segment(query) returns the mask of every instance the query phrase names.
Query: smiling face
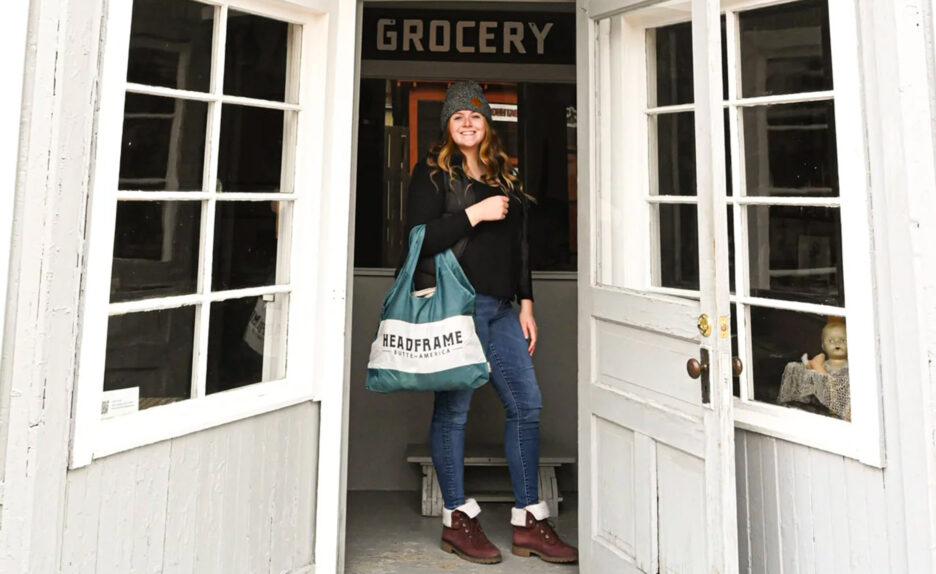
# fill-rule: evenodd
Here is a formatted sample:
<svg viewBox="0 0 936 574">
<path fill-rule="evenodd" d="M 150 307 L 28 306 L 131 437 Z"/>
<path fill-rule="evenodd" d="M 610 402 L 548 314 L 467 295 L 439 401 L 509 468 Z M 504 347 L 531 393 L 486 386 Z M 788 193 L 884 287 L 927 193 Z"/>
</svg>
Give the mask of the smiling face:
<svg viewBox="0 0 936 574">
<path fill-rule="evenodd" d="M 476 149 L 484 139 L 486 132 L 486 121 L 483 115 L 477 112 L 468 110 L 461 110 L 454 113 L 450 118 L 448 124 L 448 128 L 452 141 L 463 151 L 470 149 Z"/>
<path fill-rule="evenodd" d="M 826 325 L 822 332 L 822 347 L 828 359 L 833 360 L 843 360 L 847 359 L 847 343 L 846 328 L 844 324 L 840 323 L 831 323 Z"/>
</svg>

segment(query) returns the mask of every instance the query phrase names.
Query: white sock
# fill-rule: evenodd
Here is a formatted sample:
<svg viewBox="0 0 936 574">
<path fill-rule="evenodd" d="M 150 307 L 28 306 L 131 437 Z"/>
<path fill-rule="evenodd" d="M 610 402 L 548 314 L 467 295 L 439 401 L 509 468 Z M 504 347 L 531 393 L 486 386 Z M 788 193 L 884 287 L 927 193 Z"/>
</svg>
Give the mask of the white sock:
<svg viewBox="0 0 936 574">
<path fill-rule="evenodd" d="M 515 507 L 511 509 L 511 524 L 515 526 L 526 526 L 526 513 L 528 512 L 533 515 L 537 521 L 545 519 L 549 517 L 549 508 L 545 501 L 541 501 L 537 503 L 520 509 Z"/>
<path fill-rule="evenodd" d="M 447 527 L 451 528 L 451 523 L 452 513 L 455 511 L 459 511 L 464 513 L 470 518 L 474 518 L 480 514 L 481 508 L 475 499 L 470 498 L 462 505 L 452 510 L 447 509 L 443 507 L 442 512 L 443 524 Z"/>
</svg>

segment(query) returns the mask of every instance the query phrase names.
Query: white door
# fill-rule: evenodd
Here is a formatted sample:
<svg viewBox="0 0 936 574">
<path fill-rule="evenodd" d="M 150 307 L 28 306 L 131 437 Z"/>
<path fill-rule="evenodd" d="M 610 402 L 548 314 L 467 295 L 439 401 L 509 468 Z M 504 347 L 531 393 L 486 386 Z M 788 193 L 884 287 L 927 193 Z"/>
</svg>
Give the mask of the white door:
<svg viewBox="0 0 936 574">
<path fill-rule="evenodd" d="M 733 435 L 728 248 L 726 221 L 724 130 L 718 0 L 651 2 L 644 0 L 578 0 L 578 98 L 580 194 L 579 361 L 580 546 L 583 574 L 638 573 L 737 573 L 737 544 Z M 688 366 L 697 368 L 698 379 L 690 378 Z"/>
</svg>

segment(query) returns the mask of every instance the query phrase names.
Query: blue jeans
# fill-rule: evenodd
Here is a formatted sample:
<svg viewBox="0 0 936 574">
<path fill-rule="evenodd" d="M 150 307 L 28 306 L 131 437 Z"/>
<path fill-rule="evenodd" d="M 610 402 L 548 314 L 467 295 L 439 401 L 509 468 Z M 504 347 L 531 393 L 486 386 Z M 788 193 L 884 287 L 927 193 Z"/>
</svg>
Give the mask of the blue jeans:
<svg viewBox="0 0 936 574">
<path fill-rule="evenodd" d="M 517 508 L 521 508 L 538 502 L 539 418 L 542 401 L 527 343 L 522 332 L 517 315 L 509 300 L 478 294 L 476 298 L 475 326 L 491 368 L 491 382 L 506 410 L 506 418 L 504 443 Z M 464 482 L 464 455 L 465 427 L 473 391 L 468 390 L 436 392 L 430 433 L 432 458 L 441 489 L 445 508 L 452 510 L 465 503 Z"/>
</svg>

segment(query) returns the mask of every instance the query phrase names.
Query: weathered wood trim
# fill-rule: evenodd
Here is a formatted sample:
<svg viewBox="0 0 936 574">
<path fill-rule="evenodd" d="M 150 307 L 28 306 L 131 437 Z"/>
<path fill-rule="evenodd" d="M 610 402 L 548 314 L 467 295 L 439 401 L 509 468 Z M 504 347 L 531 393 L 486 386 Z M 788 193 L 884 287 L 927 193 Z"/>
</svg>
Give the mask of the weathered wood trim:
<svg viewBox="0 0 936 574">
<path fill-rule="evenodd" d="M 5 153 L 0 156 L 0 177 L 4 183 L 3 188 L 14 191 L 17 187 L 20 139 L 20 128 L 24 82 L 24 70 L 29 11 L 29 2 L 21 1 L 10 6 L 5 13 L 3 23 L 0 27 L 0 50 L 5 56 L 9 87 L 0 94 L 0 147 Z M 8 193 L 0 203 L 0 350 L 4 349 L 5 319 L 8 303 L 7 297 L 11 240 L 16 193 Z M 0 507 L 3 502 L 3 478 L 9 406 L 10 380 L 0 374 Z"/>
<path fill-rule="evenodd" d="M 80 294 L 84 234 L 97 89 L 97 65 L 104 1 L 33 0 L 30 5 L 24 82 L 20 170 L 17 182 L 10 266 L 10 283 L 3 360 L 3 387 L 11 389 L 5 469 L 5 496 L 0 534 L 0 572 L 54 572 L 58 569 L 63 521 L 71 399 L 76 364 L 77 306 Z"/>
<path fill-rule="evenodd" d="M 578 167 L 578 206 L 579 220 L 577 242 L 579 247 L 578 262 L 578 370 L 578 459 L 578 483 L 580 492 L 589 492 L 593 460 L 592 441 L 592 416 L 589 409 L 590 383 L 595 379 L 597 362 L 594 351 L 586 342 L 594 338 L 594 323 L 591 317 L 594 303 L 592 297 L 595 279 L 594 262 L 598 241 L 591 231 L 596 225 L 595 207 L 592 202 L 598 182 L 596 140 L 597 130 L 596 117 L 598 104 L 596 96 L 597 78 L 597 25 L 584 10 L 576 10 L 576 60 L 577 74 L 576 97 L 578 125 L 577 133 Z M 578 525 L 581 547 L 592 542 L 586 538 L 591 531 L 592 502 L 587 495 L 579 498 Z M 580 554 L 580 571 L 589 572 L 594 566 L 592 557 L 588 551 Z"/>
<path fill-rule="evenodd" d="M 363 6 L 362 0 L 333 0 L 328 19 L 328 69 L 327 78 L 325 139 L 323 162 L 324 167 L 322 213 L 322 228 L 318 237 L 320 248 L 320 275 L 326 278 L 319 291 L 316 340 L 321 342 L 324 360 L 315 365 L 316 378 L 322 381 L 319 394 L 321 401 L 320 437 L 329 437 L 320 441 L 318 475 L 317 508 L 315 527 L 315 559 L 317 572 L 341 574 L 344 570 L 345 528 L 348 446 L 348 432 L 353 275 L 353 257 L 355 178 L 357 139 L 357 108 L 360 71 L 360 42 L 350 40 L 361 37 Z"/>
<path fill-rule="evenodd" d="M 931 248 L 936 240 L 936 178 L 934 174 L 932 65 L 927 63 L 927 54 L 932 55 L 932 42 L 927 43 L 921 1 L 895 0 L 888 2 L 856 2 L 860 31 L 863 67 L 869 148 L 871 200 L 874 217 L 874 256 L 878 286 L 877 313 L 883 393 L 883 407 L 887 468 L 884 474 L 888 532 L 893 572 L 930 572 L 936 565 L 936 488 L 936 447 L 934 443 L 933 382 L 928 373 L 936 334 L 932 325 L 936 315 L 933 289 L 936 285 L 936 256 Z"/>
</svg>

